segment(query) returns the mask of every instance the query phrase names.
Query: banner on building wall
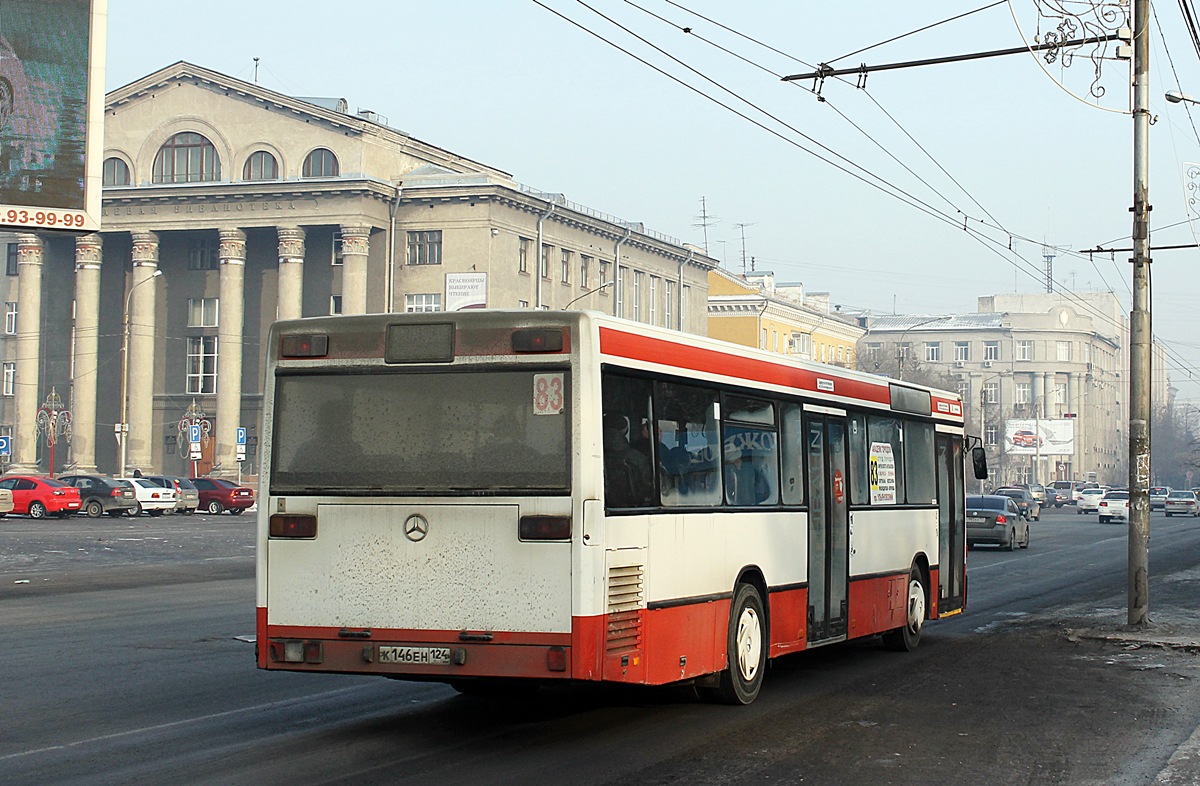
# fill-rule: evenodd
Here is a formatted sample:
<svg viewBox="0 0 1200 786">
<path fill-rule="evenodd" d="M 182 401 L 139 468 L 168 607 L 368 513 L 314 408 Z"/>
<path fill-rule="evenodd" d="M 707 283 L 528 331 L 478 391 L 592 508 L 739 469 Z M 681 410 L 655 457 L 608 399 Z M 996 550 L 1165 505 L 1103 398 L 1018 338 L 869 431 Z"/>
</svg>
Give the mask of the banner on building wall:
<svg viewBox="0 0 1200 786">
<path fill-rule="evenodd" d="M 1009 455 L 1072 455 L 1074 451 L 1074 436 L 1075 419 L 1009 419 L 1005 425 L 1005 446 Z"/>
<path fill-rule="evenodd" d="M 446 295 L 446 301 L 445 310 L 450 312 L 469 309 L 487 308 L 486 286 L 487 282 L 487 274 L 480 272 L 468 273 L 447 273 L 445 277 Z"/>
<path fill-rule="evenodd" d="M 92 231 L 99 230 L 102 179 L 104 84 L 107 0 L 0 0 L 0 227 L 7 229 Z"/>
</svg>

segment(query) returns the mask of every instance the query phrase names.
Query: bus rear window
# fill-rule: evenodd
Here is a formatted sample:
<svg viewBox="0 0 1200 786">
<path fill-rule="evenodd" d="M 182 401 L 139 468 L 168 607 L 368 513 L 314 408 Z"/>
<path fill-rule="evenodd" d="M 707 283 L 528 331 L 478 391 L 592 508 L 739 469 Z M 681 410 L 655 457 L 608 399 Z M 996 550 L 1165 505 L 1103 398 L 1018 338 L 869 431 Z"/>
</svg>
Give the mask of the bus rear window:
<svg viewBox="0 0 1200 786">
<path fill-rule="evenodd" d="M 521 370 L 319 374 L 285 374 L 276 379 L 272 439 L 271 494 L 509 494 L 565 492 L 570 488 L 568 374 Z"/>
</svg>

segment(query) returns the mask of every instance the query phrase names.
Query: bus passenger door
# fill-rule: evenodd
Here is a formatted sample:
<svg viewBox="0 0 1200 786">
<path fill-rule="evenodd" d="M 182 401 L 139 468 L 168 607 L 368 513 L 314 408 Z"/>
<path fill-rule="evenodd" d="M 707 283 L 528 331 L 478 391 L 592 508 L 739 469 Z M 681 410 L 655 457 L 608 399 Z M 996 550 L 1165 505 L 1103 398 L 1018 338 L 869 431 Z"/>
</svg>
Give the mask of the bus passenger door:
<svg viewBox="0 0 1200 786">
<path fill-rule="evenodd" d="M 844 416 L 808 412 L 806 433 L 808 472 L 809 528 L 808 537 L 808 644 L 813 644 L 846 637 L 848 614 L 848 562 L 849 520 L 846 445 L 847 422 Z"/>
<path fill-rule="evenodd" d="M 965 573 L 964 454 L 961 438 L 939 433 L 936 437 L 937 492 L 939 507 L 939 615 L 962 610 L 965 606 Z"/>
</svg>

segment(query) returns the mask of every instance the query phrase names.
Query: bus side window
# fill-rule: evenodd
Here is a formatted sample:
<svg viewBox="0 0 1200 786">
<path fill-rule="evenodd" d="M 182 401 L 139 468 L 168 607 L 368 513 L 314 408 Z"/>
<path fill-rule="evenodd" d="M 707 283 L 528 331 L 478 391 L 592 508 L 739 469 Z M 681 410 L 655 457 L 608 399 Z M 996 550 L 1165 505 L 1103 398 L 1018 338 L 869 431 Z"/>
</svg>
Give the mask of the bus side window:
<svg viewBox="0 0 1200 786">
<path fill-rule="evenodd" d="M 718 505 L 721 500 L 721 482 L 718 470 L 720 446 L 717 393 L 708 389 L 660 381 L 655 388 L 655 401 L 657 446 L 656 453 L 660 500 L 662 505 L 672 507 Z"/>
<path fill-rule="evenodd" d="M 654 484 L 651 453 L 653 449 L 648 436 L 651 421 L 650 400 L 651 383 L 645 380 L 607 374 L 602 378 L 603 414 L 603 442 L 605 481 L 605 505 L 610 508 L 644 507 L 652 504 Z"/>
</svg>

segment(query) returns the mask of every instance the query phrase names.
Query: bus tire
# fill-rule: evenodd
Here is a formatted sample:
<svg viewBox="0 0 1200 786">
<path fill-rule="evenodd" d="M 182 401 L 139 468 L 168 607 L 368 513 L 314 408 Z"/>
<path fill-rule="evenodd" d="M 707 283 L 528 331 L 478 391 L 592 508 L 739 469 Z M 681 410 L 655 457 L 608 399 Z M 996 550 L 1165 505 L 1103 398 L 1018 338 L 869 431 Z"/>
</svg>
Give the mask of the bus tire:
<svg viewBox="0 0 1200 786">
<path fill-rule="evenodd" d="M 767 659 L 767 632 L 763 601 L 758 589 L 750 583 L 740 583 L 734 593 L 730 615 L 727 642 L 727 667 L 719 675 L 719 681 L 717 687 L 701 689 L 703 697 L 715 703 L 735 705 L 747 705 L 753 702 L 760 691 Z"/>
<path fill-rule="evenodd" d="M 908 599 L 906 605 L 906 623 L 901 627 L 884 633 L 882 637 L 885 648 L 894 651 L 906 652 L 914 650 L 919 643 L 927 606 L 924 576 L 919 567 L 915 566 L 911 569 L 908 584 Z"/>
</svg>

